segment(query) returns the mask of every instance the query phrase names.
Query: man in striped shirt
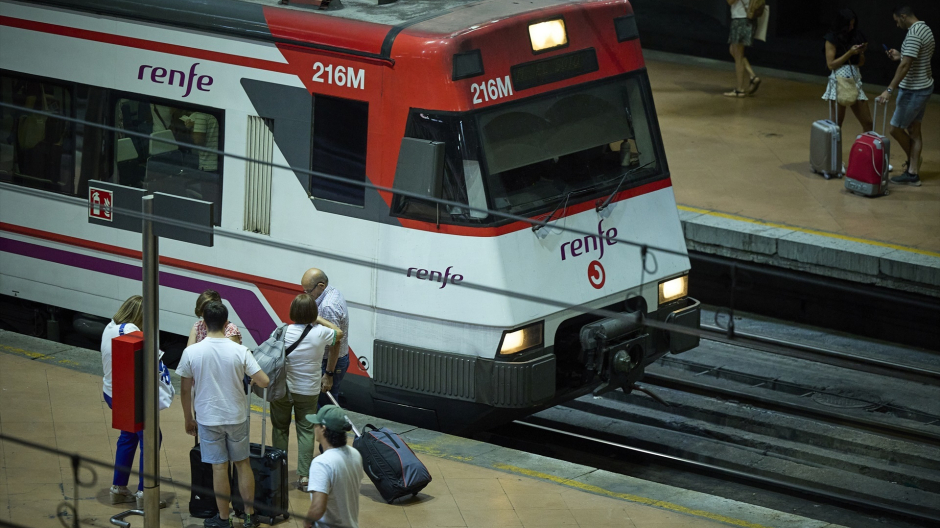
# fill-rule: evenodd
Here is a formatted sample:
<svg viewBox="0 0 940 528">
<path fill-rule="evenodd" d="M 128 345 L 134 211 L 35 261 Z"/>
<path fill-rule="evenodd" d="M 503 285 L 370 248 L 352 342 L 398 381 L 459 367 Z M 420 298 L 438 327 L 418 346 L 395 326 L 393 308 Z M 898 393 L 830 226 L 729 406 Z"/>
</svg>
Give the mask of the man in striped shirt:
<svg viewBox="0 0 940 528">
<path fill-rule="evenodd" d="M 904 173 L 891 179 L 893 183 L 921 186 L 919 171 L 923 146 L 921 126 L 928 100 L 933 92 L 934 83 L 930 62 L 935 50 L 935 40 L 930 28 L 916 17 L 909 6 L 897 8 L 893 15 L 898 27 L 908 30 L 900 52 L 894 49 L 886 51 L 889 58 L 900 63 L 895 76 L 887 88 L 877 99 L 879 103 L 886 104 L 894 90 L 898 90 L 896 109 L 891 121 L 891 134 L 908 156 L 907 167 Z"/>
</svg>

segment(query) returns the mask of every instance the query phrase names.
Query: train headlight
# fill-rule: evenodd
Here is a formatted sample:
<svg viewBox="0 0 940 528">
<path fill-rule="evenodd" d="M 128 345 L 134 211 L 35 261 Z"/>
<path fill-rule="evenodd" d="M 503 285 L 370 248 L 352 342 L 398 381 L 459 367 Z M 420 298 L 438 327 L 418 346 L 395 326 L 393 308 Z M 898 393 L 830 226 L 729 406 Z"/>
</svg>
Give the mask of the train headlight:
<svg viewBox="0 0 940 528">
<path fill-rule="evenodd" d="M 509 331 L 504 331 L 500 344 L 499 355 L 509 355 L 524 351 L 542 345 L 543 343 L 543 322 L 539 322 L 520 329 Z"/>
<path fill-rule="evenodd" d="M 688 294 L 688 275 L 684 275 L 670 280 L 659 283 L 658 294 L 659 305 L 687 296 Z"/>
<path fill-rule="evenodd" d="M 528 27 L 532 49 L 536 53 L 566 46 L 568 44 L 565 24 L 563 19 L 554 19 L 533 24 Z"/>
</svg>

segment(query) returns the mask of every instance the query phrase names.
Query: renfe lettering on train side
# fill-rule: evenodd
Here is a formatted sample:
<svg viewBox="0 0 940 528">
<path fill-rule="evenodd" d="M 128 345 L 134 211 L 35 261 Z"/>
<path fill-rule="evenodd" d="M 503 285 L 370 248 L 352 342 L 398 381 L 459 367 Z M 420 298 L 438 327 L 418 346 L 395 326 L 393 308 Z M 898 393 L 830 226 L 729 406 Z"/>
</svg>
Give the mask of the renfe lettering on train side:
<svg viewBox="0 0 940 528">
<path fill-rule="evenodd" d="M 141 65 L 139 68 L 138 80 L 144 80 L 148 68 L 150 71 L 148 77 L 152 83 L 162 84 L 177 85 L 182 88 L 185 88 L 184 98 L 191 94 L 194 82 L 198 90 L 207 92 L 210 91 L 208 87 L 213 84 L 213 77 L 206 75 L 197 75 L 195 71 L 199 63 L 195 63 L 190 67 L 188 76 L 184 71 L 168 69 L 161 67 L 156 67 L 149 65 Z"/>
<path fill-rule="evenodd" d="M 454 266 L 448 266 L 443 274 L 438 271 L 430 271 L 426 269 L 421 269 L 412 267 L 407 269 L 406 277 L 413 277 L 419 280 L 435 281 L 443 283 L 442 284 L 439 289 L 443 289 L 450 279 L 450 283 L 455 285 L 464 280 L 463 275 L 459 274 L 451 275 L 450 271 Z"/>
<path fill-rule="evenodd" d="M 598 260 L 602 259 L 605 251 L 605 246 L 615 245 L 618 232 L 614 226 L 605 232 L 602 227 L 603 220 L 598 223 L 598 236 L 588 235 L 562 244 L 560 248 L 561 254 L 561 260 L 566 260 L 567 256 L 566 251 L 566 247 L 568 247 L 568 252 L 572 257 L 576 257 L 590 253 L 599 250 Z"/>
</svg>

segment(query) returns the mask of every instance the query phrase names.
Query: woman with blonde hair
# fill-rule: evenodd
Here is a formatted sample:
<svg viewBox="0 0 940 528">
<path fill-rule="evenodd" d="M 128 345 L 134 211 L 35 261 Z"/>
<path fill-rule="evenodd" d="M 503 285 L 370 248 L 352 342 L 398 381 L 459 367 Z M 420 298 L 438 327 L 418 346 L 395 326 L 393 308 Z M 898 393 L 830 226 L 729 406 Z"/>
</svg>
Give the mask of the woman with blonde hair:
<svg viewBox="0 0 940 528">
<path fill-rule="evenodd" d="M 110 489 L 110 499 L 112 504 L 136 501 L 138 508 L 143 508 L 143 432 L 122 431 L 117 441 L 115 453 L 115 468 L 112 485 Z M 109 407 L 112 408 L 112 340 L 117 337 L 141 331 L 143 317 L 142 296 L 136 295 L 126 299 L 103 332 L 101 344 L 102 361 L 104 374 L 103 381 L 104 398 Z M 135 494 L 126 487 L 129 481 L 129 470 L 136 455 L 138 444 L 140 448 L 139 477 L 138 490 Z M 160 361 L 158 376 L 169 378 L 169 371 Z M 160 508 L 166 507 L 165 501 L 160 501 Z M 160 436 L 162 444 L 162 432 Z"/>
<path fill-rule="evenodd" d="M 287 452 L 289 440 L 289 428 L 293 412 L 298 444 L 298 458 L 297 471 L 299 478 L 298 486 L 303 492 L 307 490 L 309 468 L 313 458 L 315 439 L 314 425 L 306 417 L 317 413 L 319 396 L 321 389 L 321 367 L 326 348 L 340 341 L 344 333 L 337 327 L 325 320 L 326 326 L 318 324 L 318 310 L 315 296 L 305 293 L 299 295 L 292 301 L 289 314 L 294 324 L 288 325 L 284 335 L 287 356 L 286 363 L 286 378 L 288 393 L 281 399 L 271 403 L 272 445 Z M 334 364 L 330 369 L 335 368 L 336 357 L 331 357 Z"/>
<path fill-rule="evenodd" d="M 204 307 L 211 302 L 223 302 L 219 292 L 209 289 L 201 293 L 197 299 L 195 310 L 195 315 L 200 318 L 194 325 L 188 338 L 187 347 L 200 342 L 207 337 L 208 330 L 205 323 L 202 319 Z M 225 326 L 224 332 L 226 337 L 238 344 L 242 344 L 241 333 L 236 325 L 228 321 Z"/>
</svg>

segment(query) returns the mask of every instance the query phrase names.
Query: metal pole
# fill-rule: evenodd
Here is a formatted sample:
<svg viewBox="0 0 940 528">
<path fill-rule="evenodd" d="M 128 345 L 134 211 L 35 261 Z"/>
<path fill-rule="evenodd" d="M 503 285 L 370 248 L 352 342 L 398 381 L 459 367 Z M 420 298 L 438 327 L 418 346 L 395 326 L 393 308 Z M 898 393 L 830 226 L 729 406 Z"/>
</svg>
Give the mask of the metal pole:
<svg viewBox="0 0 940 528">
<path fill-rule="evenodd" d="M 159 308 L 158 293 L 159 254 L 158 237 L 154 235 L 152 218 L 153 208 L 153 196 L 145 196 L 142 200 L 144 218 L 142 232 L 143 308 L 144 358 L 144 416 L 143 469 L 145 474 L 144 485 L 144 528 L 160 528 L 159 450 L 159 424 L 157 383 L 158 365 L 158 335 L 159 329 L 158 312 Z"/>
</svg>

